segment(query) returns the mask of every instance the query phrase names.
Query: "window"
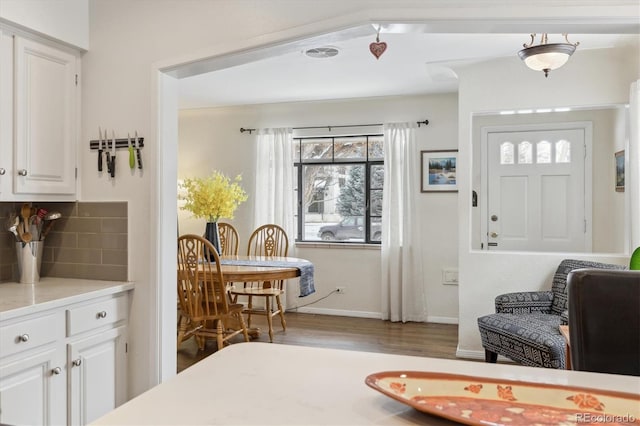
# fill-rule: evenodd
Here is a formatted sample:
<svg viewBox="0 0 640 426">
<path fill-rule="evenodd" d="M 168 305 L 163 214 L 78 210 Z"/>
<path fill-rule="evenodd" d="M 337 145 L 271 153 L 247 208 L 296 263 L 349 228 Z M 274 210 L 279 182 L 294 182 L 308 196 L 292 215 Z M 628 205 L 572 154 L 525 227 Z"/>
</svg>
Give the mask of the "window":
<svg viewBox="0 0 640 426">
<path fill-rule="evenodd" d="M 296 225 L 297 241 L 325 241 L 351 243 L 381 243 L 382 192 L 384 180 L 383 145 L 383 135 L 355 135 L 354 136 L 294 138 L 294 151 L 295 193 L 297 209 Z"/>
<path fill-rule="evenodd" d="M 500 147 L 500 164 L 514 164 L 514 147 L 513 143 L 509 142 L 503 142 Z"/>
</svg>

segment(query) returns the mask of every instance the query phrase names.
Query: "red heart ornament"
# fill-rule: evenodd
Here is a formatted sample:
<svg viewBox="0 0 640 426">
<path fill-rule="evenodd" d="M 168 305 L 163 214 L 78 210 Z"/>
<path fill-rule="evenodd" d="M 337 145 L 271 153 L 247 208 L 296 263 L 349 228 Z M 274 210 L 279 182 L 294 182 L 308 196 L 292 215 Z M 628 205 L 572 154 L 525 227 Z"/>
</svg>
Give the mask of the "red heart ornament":
<svg viewBox="0 0 640 426">
<path fill-rule="evenodd" d="M 369 48 L 371 52 L 376 58 L 377 59 L 384 53 L 387 48 L 387 43 L 385 42 L 372 42 L 369 46 Z"/>
</svg>

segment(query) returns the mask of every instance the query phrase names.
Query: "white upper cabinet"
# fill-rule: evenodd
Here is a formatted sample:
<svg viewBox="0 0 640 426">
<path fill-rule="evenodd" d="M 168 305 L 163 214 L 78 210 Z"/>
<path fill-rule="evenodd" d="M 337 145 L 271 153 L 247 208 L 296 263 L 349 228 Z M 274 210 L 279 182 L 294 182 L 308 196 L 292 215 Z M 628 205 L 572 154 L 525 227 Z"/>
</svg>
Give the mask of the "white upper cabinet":
<svg viewBox="0 0 640 426">
<path fill-rule="evenodd" d="M 26 39 L 15 37 L 15 145 L 15 161 L 17 177 L 14 181 L 14 192 L 18 194 L 75 194 L 75 116 L 76 57 L 69 53 Z"/>
<path fill-rule="evenodd" d="M 0 69 L 0 122 L 2 126 L 0 133 L 0 201 L 72 201 L 76 199 L 76 171 L 79 91 L 78 84 L 79 56 L 67 48 L 55 46 L 17 35 L 2 34 L 2 65 Z M 12 64 L 11 70 L 4 64 Z M 14 99 L 10 105 L 7 98 Z"/>
</svg>

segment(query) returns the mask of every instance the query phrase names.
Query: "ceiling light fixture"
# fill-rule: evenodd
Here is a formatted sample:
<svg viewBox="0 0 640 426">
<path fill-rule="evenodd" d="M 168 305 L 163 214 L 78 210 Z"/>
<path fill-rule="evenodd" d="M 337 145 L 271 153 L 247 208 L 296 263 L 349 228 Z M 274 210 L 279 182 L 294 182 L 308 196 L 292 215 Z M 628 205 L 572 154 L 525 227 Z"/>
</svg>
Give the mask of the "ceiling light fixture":
<svg viewBox="0 0 640 426">
<path fill-rule="evenodd" d="M 536 34 L 530 34 L 531 40 L 530 44 L 523 44 L 524 49 L 518 51 L 518 56 L 524 61 L 527 66 L 533 70 L 539 71 L 543 71 L 546 77 L 548 77 L 549 72 L 563 66 L 574 52 L 579 43 L 569 43 L 567 34 L 563 34 L 566 41 L 565 43 L 547 43 L 547 33 L 541 34 L 540 44 L 533 46 Z"/>
</svg>

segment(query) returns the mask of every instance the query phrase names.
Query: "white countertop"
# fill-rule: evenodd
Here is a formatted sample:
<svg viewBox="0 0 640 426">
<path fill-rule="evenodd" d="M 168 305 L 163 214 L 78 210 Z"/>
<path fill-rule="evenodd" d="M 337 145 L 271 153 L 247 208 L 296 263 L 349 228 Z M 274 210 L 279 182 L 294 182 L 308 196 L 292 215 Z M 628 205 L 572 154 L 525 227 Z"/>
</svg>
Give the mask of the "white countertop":
<svg viewBox="0 0 640 426">
<path fill-rule="evenodd" d="M 0 284 L 0 320 L 6 320 L 18 316 L 24 315 L 43 310 L 48 309 L 86 299 L 87 296 L 98 297 L 116 293 L 134 288 L 134 284 L 130 282 L 102 281 L 83 279 L 55 278 L 43 278 L 37 283 L 33 284 L 15 283 L 9 282 Z"/>
<path fill-rule="evenodd" d="M 455 423 L 417 411 L 370 388 L 363 381 L 372 373 L 397 370 L 428 371 L 504 379 L 613 390 L 636 394 L 640 393 L 640 378 L 636 377 L 528 367 L 514 365 L 361 352 L 252 342 L 233 344 L 213 354 L 174 377 L 123 405 L 96 421 L 94 425 L 326 425 L 414 424 L 451 425 Z"/>
</svg>

